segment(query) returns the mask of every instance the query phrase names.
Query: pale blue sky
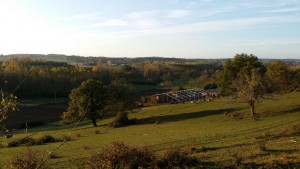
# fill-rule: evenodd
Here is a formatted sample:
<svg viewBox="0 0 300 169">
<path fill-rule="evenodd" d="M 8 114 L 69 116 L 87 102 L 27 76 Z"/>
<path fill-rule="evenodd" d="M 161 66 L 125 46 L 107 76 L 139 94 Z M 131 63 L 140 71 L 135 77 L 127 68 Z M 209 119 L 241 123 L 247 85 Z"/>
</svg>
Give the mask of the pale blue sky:
<svg viewBox="0 0 300 169">
<path fill-rule="evenodd" d="M 151 56 L 193 58 L 227 58 L 232 57 L 237 53 L 252 53 L 261 58 L 300 58 L 300 0 L 0 0 L 0 54 L 31 53 L 49 54 L 51 53 L 71 55 L 119 57 L 140 57 Z"/>
</svg>

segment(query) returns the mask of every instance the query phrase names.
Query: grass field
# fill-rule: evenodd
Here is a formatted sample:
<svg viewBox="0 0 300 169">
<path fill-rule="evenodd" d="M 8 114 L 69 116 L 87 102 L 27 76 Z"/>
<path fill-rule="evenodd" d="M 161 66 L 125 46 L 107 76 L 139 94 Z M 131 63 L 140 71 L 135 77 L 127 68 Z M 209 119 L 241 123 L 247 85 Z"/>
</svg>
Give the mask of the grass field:
<svg viewBox="0 0 300 169">
<path fill-rule="evenodd" d="M 18 105 L 23 106 L 35 106 L 44 104 L 48 104 L 59 103 L 66 102 L 70 99 L 66 98 L 42 98 L 38 99 L 22 99 L 18 101 Z"/>
<path fill-rule="evenodd" d="M 285 95 L 276 95 L 271 99 L 258 103 L 256 109 L 260 116 L 258 120 L 251 120 L 248 115 L 249 109 L 247 104 L 241 103 L 230 103 L 227 99 L 221 98 L 208 102 L 190 103 L 184 104 L 166 105 L 144 108 L 137 113 L 130 114 L 130 118 L 138 118 L 138 124 L 120 128 L 110 128 L 106 126 L 100 126 L 95 128 L 87 121 L 74 128 L 68 127 L 57 127 L 57 123 L 40 128 L 30 129 L 27 135 L 33 138 L 38 138 L 44 135 L 49 134 L 55 137 L 61 137 L 69 133 L 72 139 L 54 153 L 60 158 L 51 159 L 47 162 L 56 168 L 74 168 L 82 162 L 84 158 L 100 150 L 104 146 L 109 144 L 113 141 L 121 141 L 130 145 L 146 145 L 158 152 L 162 151 L 169 147 L 180 147 L 190 150 L 192 154 L 200 160 L 202 167 L 219 168 L 236 166 L 238 164 L 250 164 L 254 166 L 262 164 L 269 164 L 274 166 L 282 164 L 289 165 L 300 166 L 300 135 L 295 134 L 287 135 L 285 131 L 295 125 L 300 125 L 300 92 L 293 92 Z M 17 147 L 15 148 L 0 148 L 0 168 L 7 168 L 8 162 L 13 156 L 21 152 L 26 151 L 27 147 Z M 38 150 L 44 155 L 50 150 L 56 147 L 58 143 L 53 143 L 40 146 L 32 146 L 31 149 Z M 25 137 L 24 131 L 19 131 L 12 139 L 8 140 L 1 138 L 2 145 L 10 141 Z M 98 124 L 108 124 L 112 119 L 108 119 L 98 122 Z"/>
</svg>

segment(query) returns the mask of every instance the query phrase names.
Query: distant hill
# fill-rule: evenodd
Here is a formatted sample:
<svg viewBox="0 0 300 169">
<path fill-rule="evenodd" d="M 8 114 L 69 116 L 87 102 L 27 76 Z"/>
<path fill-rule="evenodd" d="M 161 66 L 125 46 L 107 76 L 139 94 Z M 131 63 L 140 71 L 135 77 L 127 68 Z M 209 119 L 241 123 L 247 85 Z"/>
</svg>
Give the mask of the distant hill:
<svg viewBox="0 0 300 169">
<path fill-rule="evenodd" d="M 155 56 L 143 57 L 132 58 L 122 57 L 115 57 L 95 56 L 91 56 L 87 57 L 75 55 L 52 54 L 46 54 L 48 55 L 42 54 L 11 54 L 9 55 L 0 55 L 0 61 L 8 60 L 12 58 L 18 58 L 29 57 L 35 59 L 39 59 L 48 61 L 61 62 L 65 62 L 74 65 L 78 64 L 81 65 L 94 66 L 100 59 L 102 63 L 107 63 L 107 61 L 110 61 L 111 63 L 116 65 L 121 64 L 130 64 L 137 63 L 152 62 L 156 61 L 165 62 L 200 62 L 198 61 L 209 63 L 225 62 L 227 59 L 198 59 L 176 58 L 167 58 Z M 296 65 L 300 64 L 300 59 L 280 59 L 287 63 Z M 277 59 L 260 59 L 263 63 L 268 63 L 274 60 L 279 60 Z"/>
<path fill-rule="evenodd" d="M 73 65 L 78 64 L 91 65 L 95 65 L 100 59 L 102 63 L 106 63 L 107 61 L 111 61 L 112 64 L 128 64 L 137 63 L 152 62 L 156 61 L 165 62 L 200 62 L 198 61 L 207 62 L 205 63 L 210 62 L 210 63 L 223 61 L 227 59 L 196 59 L 174 58 L 166 58 L 153 56 L 149 57 L 128 58 L 126 57 L 121 58 L 119 57 L 106 57 L 102 56 L 92 57 L 93 56 L 88 57 L 73 55 L 51 54 L 43 55 L 45 54 L 13 54 L 9 55 L 0 55 L 0 61 L 1 61 L 7 60 L 13 58 L 18 58 L 29 57 L 35 59 L 40 59 L 49 61 L 62 62 L 66 62 Z"/>
</svg>

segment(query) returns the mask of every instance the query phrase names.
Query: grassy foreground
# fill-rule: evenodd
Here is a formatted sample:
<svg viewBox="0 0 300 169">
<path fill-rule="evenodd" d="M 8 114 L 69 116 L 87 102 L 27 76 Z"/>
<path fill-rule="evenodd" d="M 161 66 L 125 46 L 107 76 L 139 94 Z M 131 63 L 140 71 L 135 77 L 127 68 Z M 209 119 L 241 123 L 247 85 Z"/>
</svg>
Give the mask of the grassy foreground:
<svg viewBox="0 0 300 169">
<path fill-rule="evenodd" d="M 300 124 L 300 92 L 293 92 L 285 95 L 275 95 L 274 98 L 258 103 L 256 109 L 260 116 L 259 120 L 252 120 L 247 115 L 249 111 L 248 105 L 243 103 L 230 103 L 225 99 L 216 99 L 210 102 L 205 102 L 170 105 L 164 105 L 153 107 L 144 108 L 137 113 L 130 114 L 130 118 L 138 118 L 138 124 L 130 126 L 112 129 L 106 126 L 93 127 L 89 123 L 84 123 L 75 128 L 65 127 L 45 126 L 44 129 L 31 129 L 26 135 L 36 139 L 47 134 L 58 138 L 71 132 L 71 140 L 55 152 L 57 158 L 47 161 L 55 168 L 76 168 L 82 164 L 84 158 L 89 156 L 93 153 L 101 150 L 102 147 L 109 144 L 113 141 L 121 141 L 130 145 L 146 145 L 158 152 L 161 152 L 169 147 L 181 147 L 190 150 L 192 154 L 198 158 L 204 167 L 221 168 L 228 166 L 235 166 L 239 164 L 250 164 L 254 166 L 261 164 L 268 164 L 272 165 L 287 164 L 300 165 L 300 134 L 286 134 L 289 129 L 294 125 Z M 9 168 L 8 163 L 13 156 L 21 152 L 26 151 L 27 147 L 17 147 L 15 148 L 0 148 L 0 168 Z M 48 150 L 55 148 L 60 143 L 53 143 L 49 144 L 29 147 L 33 150 L 39 150 L 42 154 L 40 155 L 46 155 Z M 14 137 L 8 140 L 1 138 L 0 143 L 5 144 L 13 140 L 25 137 L 24 131 L 19 131 Z M 99 122 L 98 124 L 107 124 L 111 119 Z"/>
</svg>

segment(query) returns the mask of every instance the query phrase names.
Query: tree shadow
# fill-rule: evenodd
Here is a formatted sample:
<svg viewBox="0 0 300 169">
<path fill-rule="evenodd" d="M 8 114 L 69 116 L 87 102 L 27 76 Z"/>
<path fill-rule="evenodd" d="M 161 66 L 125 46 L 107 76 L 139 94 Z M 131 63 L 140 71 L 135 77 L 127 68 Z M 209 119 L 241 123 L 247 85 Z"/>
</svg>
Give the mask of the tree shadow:
<svg viewBox="0 0 300 169">
<path fill-rule="evenodd" d="M 300 106 L 299 106 L 292 108 L 292 109 L 279 112 L 280 113 L 291 113 L 300 112 Z"/>
<path fill-rule="evenodd" d="M 272 161 L 268 163 L 258 164 L 260 163 L 246 163 L 239 167 L 242 168 L 268 168 L 266 169 L 271 168 L 280 168 L 285 169 L 298 168 L 300 167 L 300 163 L 298 162 L 289 162 L 285 163 L 277 161 Z M 235 168 L 237 167 L 232 167 Z M 231 168 L 230 166 L 229 168 Z"/>
<path fill-rule="evenodd" d="M 250 157 L 251 158 L 262 158 L 268 155 L 277 155 L 275 154 L 279 155 L 283 153 L 287 154 L 298 153 L 300 152 L 299 150 L 294 150 L 296 149 L 290 150 L 281 150 L 271 149 L 267 149 L 263 151 L 262 152 L 261 154 L 257 154 Z M 294 157 L 289 157 L 292 158 L 296 158 Z"/>
<path fill-rule="evenodd" d="M 279 111 L 273 112 L 269 114 L 265 115 L 267 116 L 271 116 L 282 115 L 292 113 L 300 112 L 300 106 L 295 106 L 297 107 L 294 107 L 288 110 Z"/>
<path fill-rule="evenodd" d="M 232 109 L 227 109 L 211 110 L 207 110 L 194 112 L 178 114 L 168 115 L 157 116 L 153 116 L 141 119 L 136 120 L 136 124 L 156 124 L 169 122 L 173 122 L 186 120 L 200 118 L 213 115 L 217 115 L 225 113 L 230 113 L 238 110 L 239 109 L 235 109 L 231 108 Z"/>
<path fill-rule="evenodd" d="M 300 152 L 299 150 L 282 150 L 270 149 L 266 149 L 268 150 L 264 150 L 268 153 L 286 153 L 290 154 L 291 153 L 295 153 Z"/>
</svg>

